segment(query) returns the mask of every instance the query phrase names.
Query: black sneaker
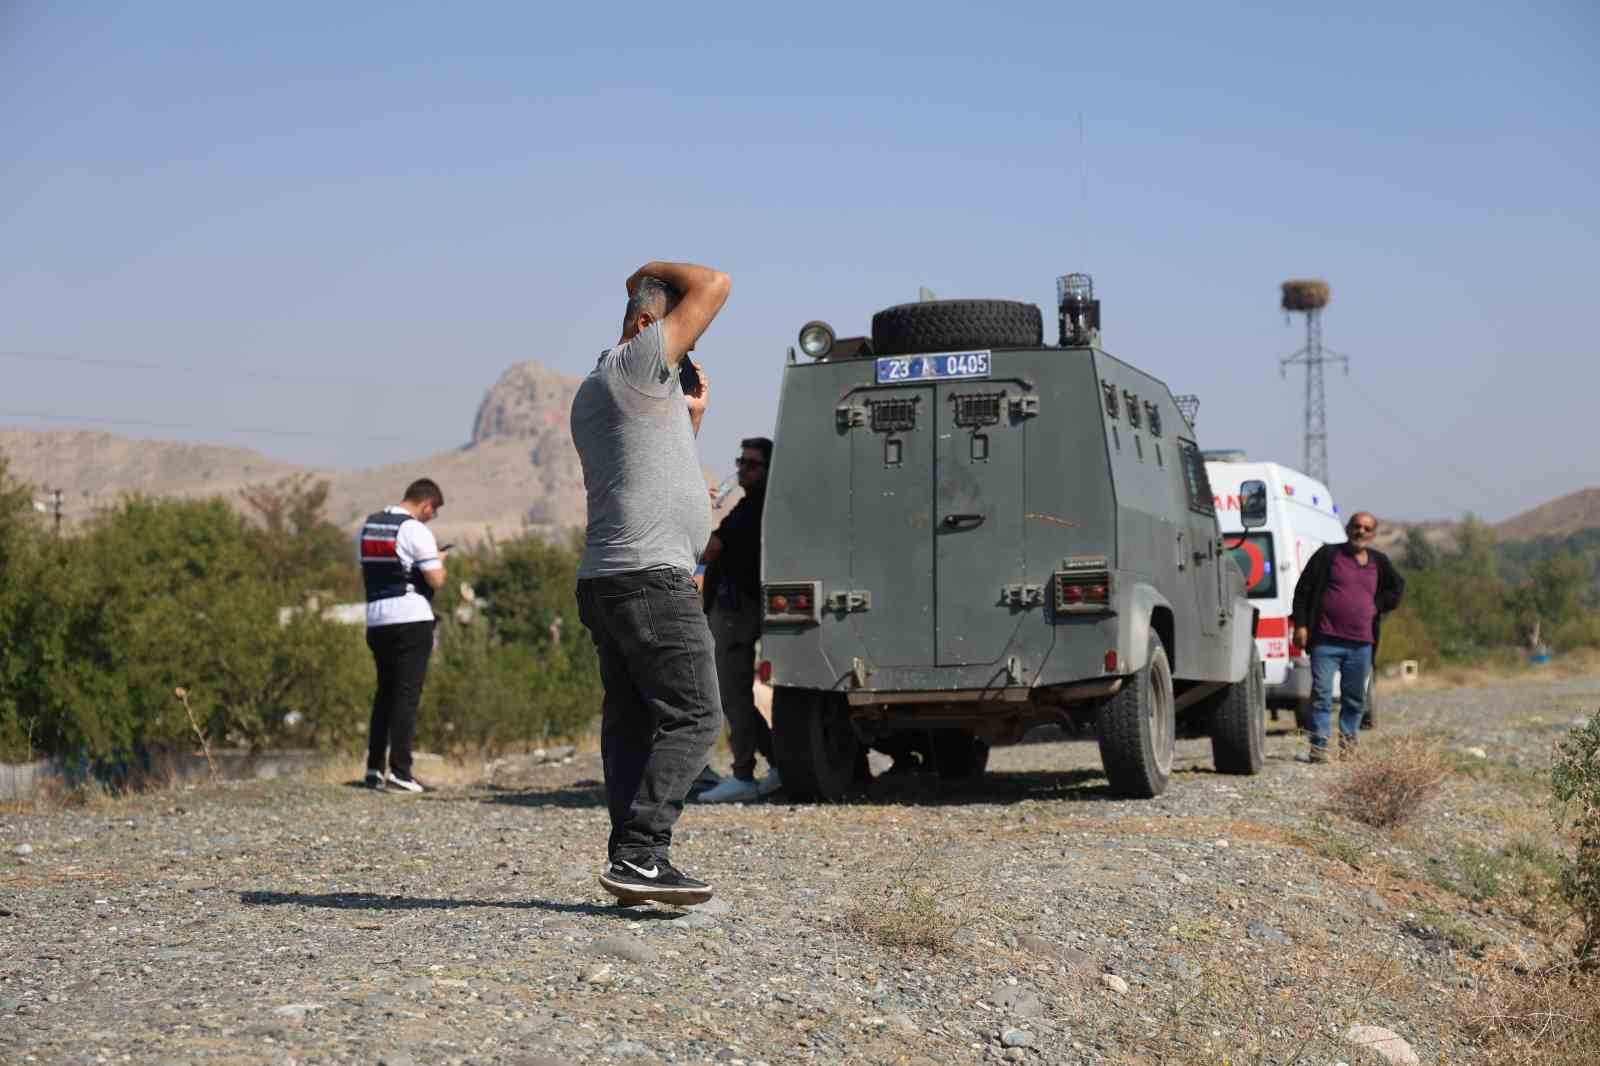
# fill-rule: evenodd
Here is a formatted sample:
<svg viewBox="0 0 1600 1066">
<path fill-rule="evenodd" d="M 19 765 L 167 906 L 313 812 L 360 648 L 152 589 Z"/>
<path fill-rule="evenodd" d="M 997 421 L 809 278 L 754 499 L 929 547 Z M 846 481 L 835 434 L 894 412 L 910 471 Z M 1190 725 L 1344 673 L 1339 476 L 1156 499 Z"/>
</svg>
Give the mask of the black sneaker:
<svg viewBox="0 0 1600 1066">
<path fill-rule="evenodd" d="M 423 784 L 413 777 L 400 775 L 391 771 L 387 776 L 388 787 L 392 790 L 415 794 L 427 791 Z"/>
<path fill-rule="evenodd" d="M 679 905 L 692 905 L 708 901 L 713 895 L 711 886 L 680 871 L 663 859 L 635 862 L 623 859 L 613 859 L 599 877 L 602 887 L 624 905 L 647 901 L 653 901 Z"/>
<path fill-rule="evenodd" d="M 384 772 L 381 770 L 368 768 L 365 773 L 364 786 L 369 789 L 380 790 L 384 789 L 385 777 Z"/>
</svg>

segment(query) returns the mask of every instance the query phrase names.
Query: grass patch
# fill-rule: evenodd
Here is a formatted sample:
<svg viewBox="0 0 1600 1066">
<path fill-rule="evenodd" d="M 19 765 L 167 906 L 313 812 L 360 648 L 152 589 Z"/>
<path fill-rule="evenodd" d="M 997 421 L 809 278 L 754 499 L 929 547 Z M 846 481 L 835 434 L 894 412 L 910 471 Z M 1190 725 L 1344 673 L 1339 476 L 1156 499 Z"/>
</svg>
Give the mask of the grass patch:
<svg viewBox="0 0 1600 1066">
<path fill-rule="evenodd" d="M 1440 793 L 1451 772 L 1437 741 L 1421 736 L 1398 736 L 1377 745 L 1361 748 L 1341 761 L 1328 785 L 1329 806 L 1339 813 L 1376 828 L 1388 829 L 1402 824 L 1415 816 Z"/>
<path fill-rule="evenodd" d="M 979 920 L 978 908 L 967 903 L 975 891 L 971 886 L 954 882 L 924 868 L 919 869 L 916 879 L 905 872 L 876 891 L 868 892 L 857 905 L 845 913 L 843 921 L 847 929 L 880 946 L 898 949 L 918 949 L 936 953 L 949 952 L 957 946 L 956 934 Z"/>
<path fill-rule="evenodd" d="M 1481 976 L 1479 989 L 1464 1010 L 1464 1030 L 1480 1044 L 1488 1064 L 1540 1063 L 1546 1066 L 1591 1066 L 1600 1060 L 1600 975 L 1571 965 L 1536 970 L 1500 968 Z"/>
</svg>

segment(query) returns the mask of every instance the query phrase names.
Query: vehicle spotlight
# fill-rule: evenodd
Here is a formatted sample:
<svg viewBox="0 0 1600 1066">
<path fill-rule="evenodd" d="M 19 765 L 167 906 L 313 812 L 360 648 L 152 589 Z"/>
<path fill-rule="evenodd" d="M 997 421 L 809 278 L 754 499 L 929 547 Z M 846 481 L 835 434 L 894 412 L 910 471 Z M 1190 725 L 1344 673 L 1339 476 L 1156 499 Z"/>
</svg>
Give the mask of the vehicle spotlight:
<svg viewBox="0 0 1600 1066">
<path fill-rule="evenodd" d="M 809 322 L 800 330 L 798 339 L 800 348 L 805 354 L 814 359 L 820 359 L 828 355 L 835 343 L 835 334 L 831 327 L 825 322 L 819 320 Z"/>
</svg>

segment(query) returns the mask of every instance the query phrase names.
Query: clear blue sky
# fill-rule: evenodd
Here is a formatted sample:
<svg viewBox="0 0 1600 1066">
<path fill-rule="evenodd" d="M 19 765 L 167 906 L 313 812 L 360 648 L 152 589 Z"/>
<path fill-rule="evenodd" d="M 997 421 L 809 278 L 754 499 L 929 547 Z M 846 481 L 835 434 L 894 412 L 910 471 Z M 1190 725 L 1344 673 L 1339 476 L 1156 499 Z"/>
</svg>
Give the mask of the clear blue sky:
<svg viewBox="0 0 1600 1066">
<path fill-rule="evenodd" d="M 806 319 L 827 318 L 844 334 L 866 332 L 872 312 L 930 287 L 943 297 L 1014 297 L 1052 308 L 1054 275 L 1087 269 L 1104 303 L 1106 348 L 1201 398 L 1200 441 L 1299 463 L 1303 378 L 1277 369 L 1304 337 L 1277 309 L 1279 280 L 1317 274 L 1333 284 L 1325 342 L 1354 358 L 1350 376 L 1328 375 L 1331 480 L 1343 504 L 1403 518 L 1507 515 L 1599 480 L 1596 266 L 1600 259 L 1600 8 L 1590 0 L 1327 5 L 1233 4 L 415 4 L 7 0 L 0 20 L 0 426 L 102 428 L 139 435 L 246 445 L 291 461 L 362 466 L 427 455 L 465 441 L 481 394 L 510 363 L 530 358 L 578 375 L 617 334 L 624 277 L 647 258 L 688 258 L 726 269 L 736 280 L 732 301 L 699 348 L 715 387 L 701 445 L 706 464 L 727 474 L 739 437 L 771 430 L 784 351 Z"/>
</svg>

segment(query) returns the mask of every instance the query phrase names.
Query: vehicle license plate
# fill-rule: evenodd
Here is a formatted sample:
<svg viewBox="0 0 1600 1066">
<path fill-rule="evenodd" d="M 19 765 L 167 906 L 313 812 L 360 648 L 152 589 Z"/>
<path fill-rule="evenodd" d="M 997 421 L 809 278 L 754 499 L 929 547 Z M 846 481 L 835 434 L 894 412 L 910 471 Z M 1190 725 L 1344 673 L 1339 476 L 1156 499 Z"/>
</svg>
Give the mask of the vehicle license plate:
<svg viewBox="0 0 1600 1066">
<path fill-rule="evenodd" d="M 891 384 L 923 381 L 989 377 L 991 372 L 991 351 L 984 350 L 926 355 L 913 355 L 881 357 L 876 360 L 876 383 Z"/>
</svg>

